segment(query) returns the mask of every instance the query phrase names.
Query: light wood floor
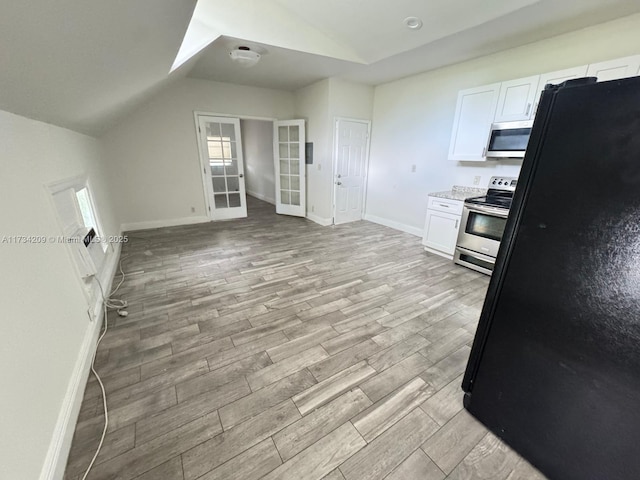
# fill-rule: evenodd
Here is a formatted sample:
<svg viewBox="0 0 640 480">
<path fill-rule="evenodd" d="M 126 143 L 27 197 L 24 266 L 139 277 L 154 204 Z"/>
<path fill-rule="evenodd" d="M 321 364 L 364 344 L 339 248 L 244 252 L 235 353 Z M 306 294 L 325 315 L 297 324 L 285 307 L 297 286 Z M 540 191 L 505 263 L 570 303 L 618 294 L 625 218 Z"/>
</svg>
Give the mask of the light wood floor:
<svg viewBox="0 0 640 480">
<path fill-rule="evenodd" d="M 126 279 L 119 293 L 130 302 L 126 319 L 109 314 L 109 330 L 97 354 L 97 365 L 107 388 L 110 428 L 90 479 L 188 480 L 239 479 L 349 480 L 542 479 L 541 475 L 463 410 L 461 380 L 489 278 L 424 252 L 419 238 L 368 222 L 357 222 L 336 227 L 321 227 L 304 219 L 275 215 L 273 206 L 249 197 L 249 219 L 134 232 L 122 251 Z M 88 383 L 64 479 L 78 480 L 93 455 L 103 424 L 101 396 L 93 376 Z"/>
</svg>

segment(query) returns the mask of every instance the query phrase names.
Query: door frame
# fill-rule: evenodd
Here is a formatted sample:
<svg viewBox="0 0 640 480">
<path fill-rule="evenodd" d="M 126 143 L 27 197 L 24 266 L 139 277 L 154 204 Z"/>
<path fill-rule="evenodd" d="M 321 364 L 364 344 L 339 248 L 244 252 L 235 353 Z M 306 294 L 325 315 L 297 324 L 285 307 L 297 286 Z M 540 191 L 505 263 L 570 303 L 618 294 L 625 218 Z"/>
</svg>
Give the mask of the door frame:
<svg viewBox="0 0 640 480">
<path fill-rule="evenodd" d="M 279 120 L 275 118 L 245 115 L 240 115 L 225 113 L 217 113 L 205 111 L 195 110 L 193 112 L 195 132 L 196 141 L 198 152 L 198 166 L 202 183 L 202 192 L 204 197 L 205 207 L 205 212 L 210 221 L 218 221 L 213 218 L 213 211 L 208 192 L 208 180 L 205 166 L 203 162 L 205 157 L 202 148 L 202 143 L 199 130 L 199 117 L 204 116 L 231 118 L 242 120 L 259 120 L 275 122 Z M 242 133 L 240 130 L 240 137 L 242 143 Z M 246 187 L 245 189 L 245 199 L 246 197 Z M 244 158 L 244 150 L 243 152 L 243 160 Z M 245 181 L 246 183 L 246 174 Z"/>
<path fill-rule="evenodd" d="M 332 171 L 332 193 L 331 197 L 332 205 L 332 213 L 331 224 L 335 225 L 336 209 L 336 180 L 338 160 L 338 138 L 339 122 L 344 121 L 359 123 L 367 124 L 367 137 L 365 153 L 364 172 L 362 200 L 362 211 L 361 219 L 363 219 L 365 214 L 368 188 L 368 179 L 370 156 L 371 133 L 372 121 L 370 120 L 356 118 L 335 116 L 334 119 L 333 138 Z"/>
</svg>

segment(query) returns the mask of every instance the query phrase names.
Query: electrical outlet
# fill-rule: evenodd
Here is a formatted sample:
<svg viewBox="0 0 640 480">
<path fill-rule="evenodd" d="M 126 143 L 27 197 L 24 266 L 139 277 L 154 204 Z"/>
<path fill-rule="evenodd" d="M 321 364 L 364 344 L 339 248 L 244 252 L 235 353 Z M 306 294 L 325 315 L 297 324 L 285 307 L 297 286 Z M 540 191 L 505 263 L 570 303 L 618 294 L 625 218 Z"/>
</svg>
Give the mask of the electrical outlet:
<svg viewBox="0 0 640 480">
<path fill-rule="evenodd" d="M 479 185 L 481 180 L 481 176 L 475 176 L 474 178 L 473 185 Z"/>
<path fill-rule="evenodd" d="M 192 206 L 191 209 L 191 213 L 195 213 L 195 207 Z"/>
<path fill-rule="evenodd" d="M 311 212 L 314 213 L 315 211 L 315 207 L 313 204 L 311 207 Z"/>
<path fill-rule="evenodd" d="M 416 171 L 417 166 L 414 163 L 411 167 L 411 172 L 413 173 L 417 172 Z"/>
<path fill-rule="evenodd" d="M 322 167 L 321 169 L 322 165 L 319 163 L 318 162 L 317 167 L 318 171 L 321 171 Z"/>
</svg>

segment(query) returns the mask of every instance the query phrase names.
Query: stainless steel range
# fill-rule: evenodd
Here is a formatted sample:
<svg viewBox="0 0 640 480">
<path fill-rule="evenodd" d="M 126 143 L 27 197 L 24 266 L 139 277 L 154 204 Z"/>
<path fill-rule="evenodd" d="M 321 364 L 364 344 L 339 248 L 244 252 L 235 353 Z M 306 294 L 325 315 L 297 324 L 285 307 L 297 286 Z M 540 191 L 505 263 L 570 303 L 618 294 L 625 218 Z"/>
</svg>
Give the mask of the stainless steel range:
<svg viewBox="0 0 640 480">
<path fill-rule="evenodd" d="M 454 262 L 480 272 L 490 275 L 492 272 L 508 214 L 517 182 L 517 178 L 511 177 L 492 177 L 490 181 L 486 196 L 469 198 L 465 200 L 461 222 L 454 258 Z"/>
</svg>

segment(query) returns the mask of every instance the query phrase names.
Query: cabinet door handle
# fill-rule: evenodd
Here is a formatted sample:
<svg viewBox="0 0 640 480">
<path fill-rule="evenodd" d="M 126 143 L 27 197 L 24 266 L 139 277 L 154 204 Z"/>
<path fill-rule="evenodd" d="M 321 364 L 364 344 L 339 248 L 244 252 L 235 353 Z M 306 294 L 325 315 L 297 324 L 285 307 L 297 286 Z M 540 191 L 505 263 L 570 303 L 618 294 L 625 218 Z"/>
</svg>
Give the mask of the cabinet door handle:
<svg viewBox="0 0 640 480">
<path fill-rule="evenodd" d="M 529 116 L 531 109 L 532 104 L 528 102 L 525 114 L 527 116 Z"/>
<path fill-rule="evenodd" d="M 458 229 L 459 221 L 460 220 L 456 220 L 455 227 L 453 228 Z"/>
<path fill-rule="evenodd" d="M 439 204 L 441 207 L 450 208 L 449 205 L 445 204 L 441 204 L 441 203 Z"/>
</svg>

